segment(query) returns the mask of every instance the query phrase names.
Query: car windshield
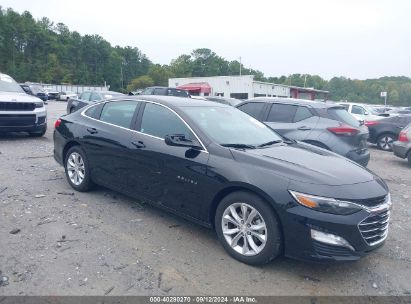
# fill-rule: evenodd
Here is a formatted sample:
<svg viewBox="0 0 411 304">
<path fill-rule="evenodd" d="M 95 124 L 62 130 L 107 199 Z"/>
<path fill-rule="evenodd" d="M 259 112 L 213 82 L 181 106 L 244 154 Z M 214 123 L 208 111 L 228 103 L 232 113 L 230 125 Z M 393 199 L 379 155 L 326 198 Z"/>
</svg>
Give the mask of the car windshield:
<svg viewBox="0 0 411 304">
<path fill-rule="evenodd" d="M 229 107 L 221 107 L 202 106 L 198 107 L 182 107 L 182 110 L 208 135 L 221 145 L 232 145 L 257 146 L 263 145 L 272 142 L 277 142 L 282 141 L 281 137 L 271 129 L 262 123 L 245 113 L 235 108 Z"/>
<path fill-rule="evenodd" d="M 328 113 L 334 118 L 339 121 L 345 123 L 354 127 L 359 127 L 360 125 L 359 121 L 352 115 L 351 114 L 347 112 L 345 108 L 335 107 L 328 109 Z"/>
<path fill-rule="evenodd" d="M 10 76 L 2 74 L 0 74 L 0 91 L 9 92 L 15 92 L 22 93 L 24 92 L 18 83 L 13 80 Z"/>
</svg>

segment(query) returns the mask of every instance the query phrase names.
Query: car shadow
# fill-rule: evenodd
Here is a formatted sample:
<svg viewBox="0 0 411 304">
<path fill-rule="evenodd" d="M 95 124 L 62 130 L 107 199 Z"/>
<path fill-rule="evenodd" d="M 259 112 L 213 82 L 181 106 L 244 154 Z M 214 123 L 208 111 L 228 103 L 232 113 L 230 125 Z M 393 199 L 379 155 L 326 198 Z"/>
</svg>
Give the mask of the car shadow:
<svg viewBox="0 0 411 304">
<path fill-rule="evenodd" d="M 0 133 L 0 141 L 7 140 L 7 141 L 30 140 L 36 140 L 36 141 L 40 140 L 44 141 L 48 141 L 48 140 L 45 136 L 41 137 L 32 137 L 28 134 L 30 133 L 22 132 L 11 132 L 7 133 Z"/>
</svg>

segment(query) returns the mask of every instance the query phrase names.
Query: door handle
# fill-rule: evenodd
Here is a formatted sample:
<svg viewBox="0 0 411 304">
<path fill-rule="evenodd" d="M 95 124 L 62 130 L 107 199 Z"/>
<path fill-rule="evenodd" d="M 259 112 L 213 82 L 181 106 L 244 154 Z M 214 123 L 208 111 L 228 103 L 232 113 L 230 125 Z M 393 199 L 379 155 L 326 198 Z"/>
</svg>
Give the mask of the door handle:
<svg viewBox="0 0 411 304">
<path fill-rule="evenodd" d="M 144 148 L 146 147 L 144 143 L 141 141 L 133 141 L 132 143 L 135 147 L 139 149 Z"/>
<path fill-rule="evenodd" d="M 97 129 L 93 128 L 87 128 L 87 130 L 90 134 L 94 134 L 98 133 Z"/>
<path fill-rule="evenodd" d="M 311 128 L 306 126 L 302 126 L 297 129 L 299 130 L 305 130 L 303 131 L 307 130 L 311 130 Z"/>
</svg>

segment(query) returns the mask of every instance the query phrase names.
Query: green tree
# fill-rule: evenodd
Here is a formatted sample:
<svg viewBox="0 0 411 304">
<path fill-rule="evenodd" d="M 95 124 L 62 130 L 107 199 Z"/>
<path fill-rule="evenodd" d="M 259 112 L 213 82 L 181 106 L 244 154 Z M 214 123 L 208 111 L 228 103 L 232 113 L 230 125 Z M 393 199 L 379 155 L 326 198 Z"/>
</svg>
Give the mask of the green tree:
<svg viewBox="0 0 411 304">
<path fill-rule="evenodd" d="M 155 85 L 154 84 L 154 80 L 150 77 L 145 75 L 132 80 L 127 87 L 127 91 L 129 92 Z"/>
</svg>

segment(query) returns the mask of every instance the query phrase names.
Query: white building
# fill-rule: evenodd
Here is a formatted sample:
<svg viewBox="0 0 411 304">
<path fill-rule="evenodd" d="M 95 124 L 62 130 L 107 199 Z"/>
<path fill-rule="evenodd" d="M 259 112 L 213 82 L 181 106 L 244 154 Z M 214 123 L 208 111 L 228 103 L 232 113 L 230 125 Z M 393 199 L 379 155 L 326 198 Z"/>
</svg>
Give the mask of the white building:
<svg viewBox="0 0 411 304">
<path fill-rule="evenodd" d="M 208 95 L 229 97 L 241 99 L 264 96 L 287 97 L 309 99 L 313 100 L 319 98 L 324 99 L 328 93 L 327 91 L 316 90 L 312 88 L 303 88 L 257 81 L 255 81 L 253 75 L 246 75 L 242 76 L 223 76 L 201 77 L 177 78 L 169 78 L 169 87 L 176 87 L 187 90 L 193 95 L 208 96 Z"/>
</svg>

